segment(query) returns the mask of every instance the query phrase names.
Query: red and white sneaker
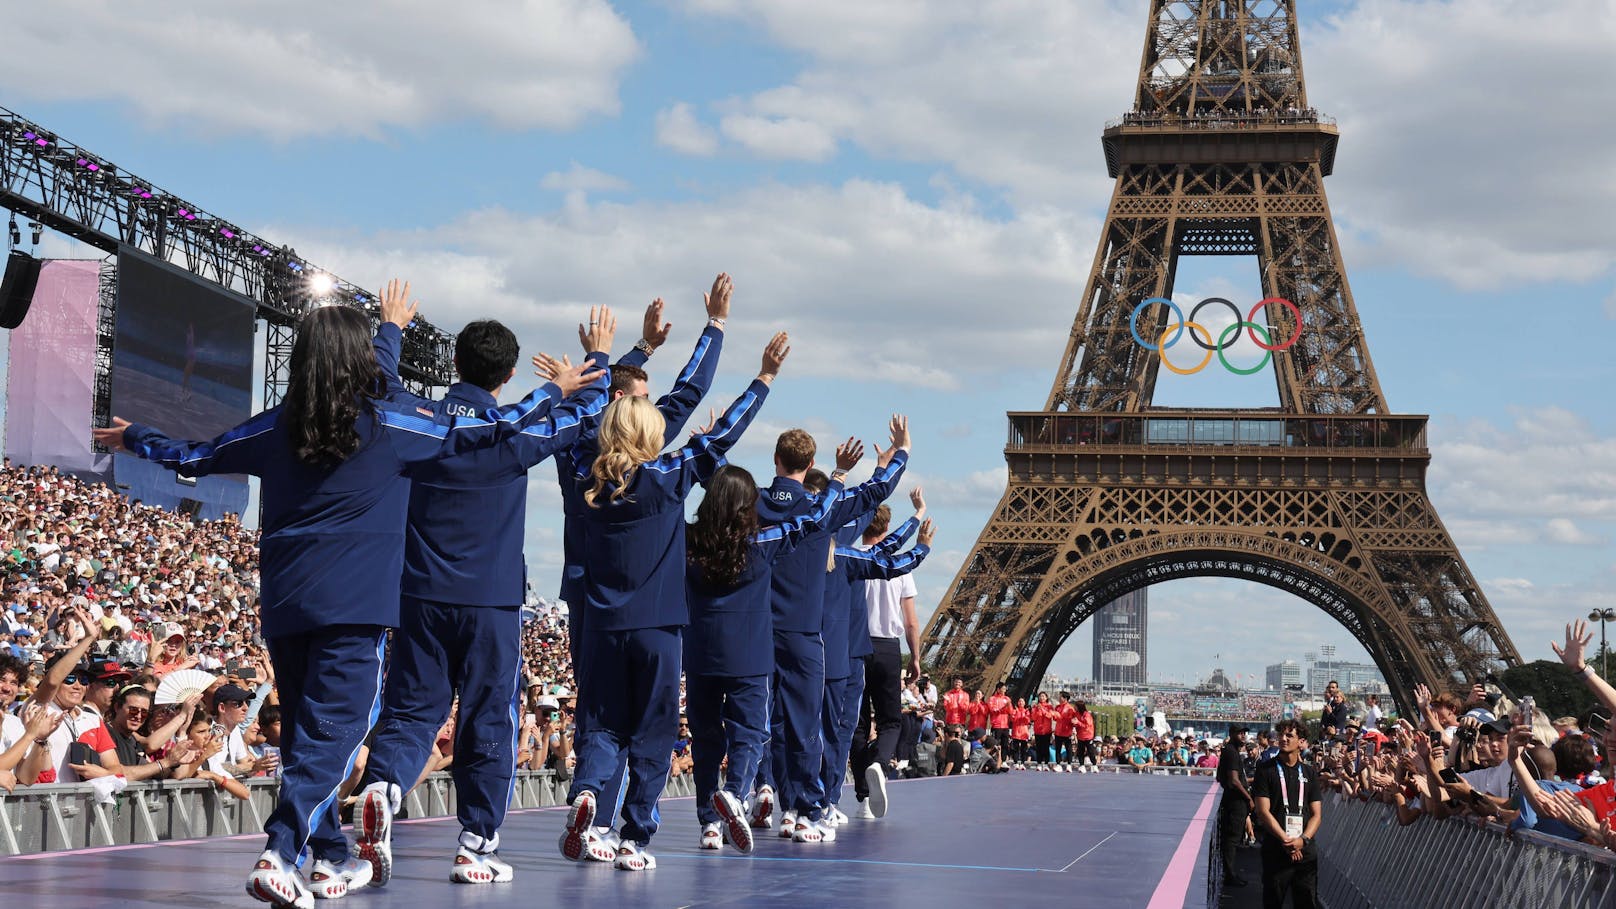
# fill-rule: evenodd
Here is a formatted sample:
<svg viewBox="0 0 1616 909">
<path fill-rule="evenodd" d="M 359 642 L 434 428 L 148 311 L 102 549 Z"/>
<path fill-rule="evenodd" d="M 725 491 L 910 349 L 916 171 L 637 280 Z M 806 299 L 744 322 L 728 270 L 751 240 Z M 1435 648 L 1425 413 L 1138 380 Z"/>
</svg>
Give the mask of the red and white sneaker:
<svg viewBox="0 0 1616 909">
<path fill-rule="evenodd" d="M 771 829 L 773 824 L 774 794 L 773 788 L 765 785 L 756 792 L 751 812 L 750 823 L 751 828 L 766 830 Z"/>
<path fill-rule="evenodd" d="M 653 856 L 642 847 L 635 843 L 625 841 L 619 846 L 618 851 L 614 864 L 617 869 L 629 871 L 644 871 L 655 870 L 656 862 Z"/>
<path fill-rule="evenodd" d="M 392 852 L 390 843 L 391 825 L 394 811 L 384 788 L 387 784 L 378 784 L 366 788 L 362 795 L 358 812 L 358 833 L 354 842 L 356 853 L 360 859 L 370 864 L 372 871 L 368 885 L 374 887 L 385 886 L 390 879 L 392 868 Z"/>
<path fill-rule="evenodd" d="M 720 789 L 713 794 L 713 806 L 724 822 L 724 831 L 729 842 L 743 854 L 751 854 L 754 844 L 752 830 L 741 804 L 735 796 L 727 791 Z"/>
<path fill-rule="evenodd" d="M 790 834 L 792 841 L 800 843 L 820 843 L 823 839 L 823 832 L 818 822 L 802 817 L 796 821 Z"/>
<path fill-rule="evenodd" d="M 504 883 L 512 880 L 514 876 L 512 866 L 502 861 L 496 853 L 478 853 L 465 846 L 460 846 L 454 858 L 450 879 L 454 883 L 477 884 Z"/>
<path fill-rule="evenodd" d="M 276 907 L 294 907 L 298 909 L 312 909 L 315 897 L 295 868 L 288 868 L 277 853 L 267 849 L 259 858 L 246 883 L 246 892 L 258 900 L 269 903 Z"/>
<path fill-rule="evenodd" d="M 795 812 L 783 811 L 778 836 L 781 838 L 789 839 L 794 836 L 797 820 Z"/>
<path fill-rule="evenodd" d="M 606 863 L 611 863 L 615 861 L 620 840 L 619 834 L 609 828 L 592 827 L 585 833 L 585 842 L 586 858 L 591 861 Z"/>
<path fill-rule="evenodd" d="M 723 836 L 720 823 L 713 823 L 704 824 L 699 841 L 699 848 L 706 850 L 716 850 L 721 849 L 723 842 Z"/>
<path fill-rule="evenodd" d="M 351 890 L 365 887 L 373 876 L 372 866 L 366 861 L 350 856 L 340 863 L 318 860 L 314 861 L 309 878 L 309 886 L 316 899 L 341 899 Z"/>
<path fill-rule="evenodd" d="M 587 836 L 593 832 L 593 823 L 596 811 L 596 798 L 593 792 L 585 790 L 577 795 L 571 803 L 565 830 L 560 839 L 560 850 L 563 857 L 571 861 L 580 861 L 586 856 Z"/>
</svg>

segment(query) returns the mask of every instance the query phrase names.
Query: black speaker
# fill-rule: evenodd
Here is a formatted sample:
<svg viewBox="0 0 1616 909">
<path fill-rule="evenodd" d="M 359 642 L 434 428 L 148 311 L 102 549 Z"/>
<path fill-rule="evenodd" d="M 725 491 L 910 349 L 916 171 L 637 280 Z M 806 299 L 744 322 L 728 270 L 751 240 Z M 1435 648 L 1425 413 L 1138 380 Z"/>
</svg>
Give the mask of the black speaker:
<svg viewBox="0 0 1616 909">
<path fill-rule="evenodd" d="M 42 265 L 41 261 L 20 250 L 13 250 L 8 258 L 3 280 L 0 284 L 0 329 L 15 329 L 22 323 L 30 308 Z"/>
<path fill-rule="evenodd" d="M 203 503 L 191 498 L 181 497 L 177 512 L 194 520 L 201 510 Z"/>
</svg>

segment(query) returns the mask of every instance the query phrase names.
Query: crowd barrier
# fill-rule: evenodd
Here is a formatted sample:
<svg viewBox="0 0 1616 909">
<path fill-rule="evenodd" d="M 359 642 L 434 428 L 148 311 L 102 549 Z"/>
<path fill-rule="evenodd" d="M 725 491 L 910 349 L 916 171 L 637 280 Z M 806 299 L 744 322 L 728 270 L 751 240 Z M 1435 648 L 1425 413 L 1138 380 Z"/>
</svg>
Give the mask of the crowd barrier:
<svg viewBox="0 0 1616 909">
<path fill-rule="evenodd" d="M 219 791 L 210 783 L 194 781 L 163 781 L 132 783 L 109 804 L 97 804 L 92 786 L 82 783 L 21 786 L 8 795 L 0 791 L 0 856 L 176 840 L 184 840 L 258 832 L 277 801 L 278 781 L 270 778 L 243 779 L 251 797 L 242 801 Z M 557 806 L 565 802 L 568 780 L 550 771 L 520 771 L 517 775 L 511 808 L 520 809 Z M 407 815 L 415 818 L 453 815 L 457 804 L 451 774 L 442 772 L 431 775 L 405 797 Z M 694 794 L 691 776 L 671 777 L 664 794 L 669 798 Z"/>
<path fill-rule="evenodd" d="M 1616 907 L 1616 856 L 1611 851 L 1529 831 L 1506 832 L 1499 824 L 1480 825 L 1460 818 L 1436 822 L 1426 817 L 1407 827 L 1399 827 L 1392 807 L 1333 795 L 1326 799 L 1318 841 L 1321 857 L 1319 890 L 1322 903 L 1331 909 L 1357 909 L 1361 907 L 1441 907 L 1445 909 L 1519 907 Z"/>
</svg>

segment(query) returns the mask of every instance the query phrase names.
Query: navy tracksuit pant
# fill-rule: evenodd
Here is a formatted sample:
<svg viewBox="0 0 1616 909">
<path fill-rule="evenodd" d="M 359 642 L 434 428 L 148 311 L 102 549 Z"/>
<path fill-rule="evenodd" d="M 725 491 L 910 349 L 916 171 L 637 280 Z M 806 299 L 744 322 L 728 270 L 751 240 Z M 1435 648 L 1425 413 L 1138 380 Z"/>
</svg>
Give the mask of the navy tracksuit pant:
<svg viewBox="0 0 1616 909">
<path fill-rule="evenodd" d="M 686 678 L 686 712 L 692 740 L 697 819 L 701 824 L 718 823 L 721 819 L 712 802 L 715 792 L 722 788 L 744 803 L 769 739 L 769 678 L 765 675 L 738 677 L 695 675 Z M 721 766 L 727 754 L 728 764 L 720 780 Z"/>
<path fill-rule="evenodd" d="M 386 628 L 373 625 L 338 625 L 266 639 L 280 696 L 283 764 L 278 802 L 266 822 L 267 848 L 276 852 L 288 865 L 300 865 L 305 846 L 315 859 L 345 862 L 350 851 L 340 829 L 337 792 L 352 771 L 360 748 L 380 714 Z"/>
<path fill-rule="evenodd" d="M 775 673 L 770 717 L 772 774 L 784 810 L 793 812 L 808 820 L 818 821 L 824 793 L 820 774 L 824 756 L 821 717 L 825 692 L 823 643 L 819 632 L 784 632 L 777 629 L 774 633 Z"/>
<path fill-rule="evenodd" d="M 584 791 L 596 793 L 598 805 L 623 755 L 627 754 L 629 777 L 621 814 L 623 823 L 619 831 L 624 840 L 645 846 L 660 825 L 657 802 L 667 782 L 677 731 L 681 653 L 681 628 L 665 627 L 612 631 L 585 630 L 580 639 L 581 667 L 577 667 L 579 695 L 578 709 L 580 733 L 574 744 L 578 760 L 568 802 Z"/>
<path fill-rule="evenodd" d="M 366 768 L 366 782 L 385 781 L 406 792 L 415 784 L 434 747 L 436 735 L 449 714 L 456 691 L 460 698 L 451 771 L 456 790 L 457 814 L 463 830 L 480 840 L 464 844 L 485 851 L 493 846 L 511 799 L 520 727 L 521 619 L 520 607 L 457 606 L 405 597 L 401 600 L 401 623 L 392 644 L 382 715 Z"/>
<path fill-rule="evenodd" d="M 610 828 L 622 809 L 628 785 L 628 764 L 626 751 L 620 758 L 612 775 L 605 786 L 598 794 L 601 800 L 597 807 L 597 819 L 596 826 Z M 569 648 L 573 663 L 575 680 L 584 678 L 579 643 L 583 634 L 583 590 L 575 586 L 563 590 L 569 613 Z M 586 730 L 586 720 L 581 710 L 574 710 L 574 739 L 575 751 Z M 566 595 L 570 589 L 571 595 Z"/>
<path fill-rule="evenodd" d="M 830 716 L 834 711 L 836 718 L 834 741 L 827 735 L 822 781 L 824 806 L 828 808 L 838 804 L 846 776 L 855 735 L 862 731 L 857 728 L 861 702 L 864 690 L 864 663 L 862 657 L 851 660 L 851 674 L 847 679 L 827 681 L 826 715 Z M 831 706 L 832 694 L 839 699 L 836 708 Z"/>
</svg>

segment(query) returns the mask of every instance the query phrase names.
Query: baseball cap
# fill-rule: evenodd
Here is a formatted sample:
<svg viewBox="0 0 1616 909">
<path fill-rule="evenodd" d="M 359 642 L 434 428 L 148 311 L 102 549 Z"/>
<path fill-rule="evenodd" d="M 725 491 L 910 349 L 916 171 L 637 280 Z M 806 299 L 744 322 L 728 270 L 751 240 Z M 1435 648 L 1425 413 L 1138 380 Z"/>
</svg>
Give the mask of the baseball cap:
<svg viewBox="0 0 1616 909">
<path fill-rule="evenodd" d="M 129 670 L 124 668 L 119 661 L 107 659 L 90 660 L 87 665 L 90 675 L 97 680 L 120 679 L 132 679 L 133 673 Z"/>
<path fill-rule="evenodd" d="M 164 640 L 176 637 L 185 638 L 187 636 L 182 626 L 177 623 L 171 622 L 164 625 Z"/>
<path fill-rule="evenodd" d="M 227 684 L 215 690 L 214 703 L 235 702 L 246 703 L 253 700 L 253 695 L 244 689 L 234 684 Z"/>
</svg>

